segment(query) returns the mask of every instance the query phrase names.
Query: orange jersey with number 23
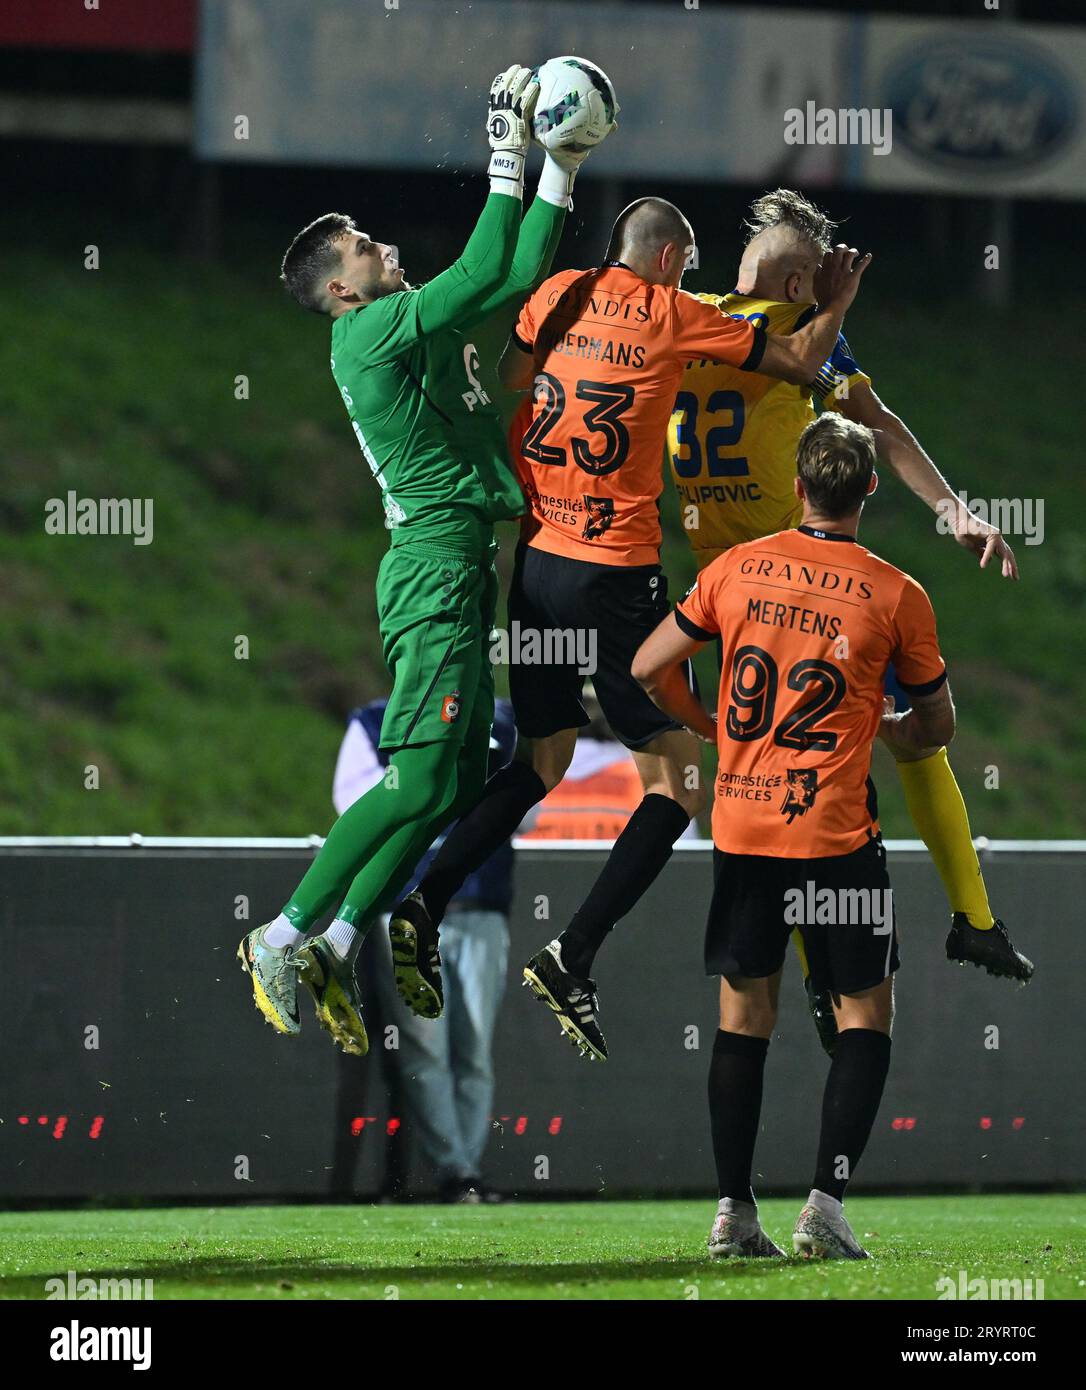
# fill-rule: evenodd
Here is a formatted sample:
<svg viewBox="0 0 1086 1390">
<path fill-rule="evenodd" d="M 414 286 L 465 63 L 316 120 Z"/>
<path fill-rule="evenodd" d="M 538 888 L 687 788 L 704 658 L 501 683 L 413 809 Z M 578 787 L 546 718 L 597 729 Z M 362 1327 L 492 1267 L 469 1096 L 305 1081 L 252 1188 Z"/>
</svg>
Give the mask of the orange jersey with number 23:
<svg viewBox="0 0 1086 1390">
<path fill-rule="evenodd" d="M 531 507 L 522 528 L 528 545 L 573 558 L 614 565 L 657 564 L 661 537 L 658 503 L 663 484 L 662 466 L 667 427 L 686 362 L 704 357 L 753 372 L 764 354 L 764 332 L 679 289 L 650 283 L 617 261 L 589 271 L 566 270 L 546 280 L 525 303 L 513 333 L 519 346 L 534 355 L 536 374 L 530 398 L 516 415 L 509 443 Z"/>
</svg>

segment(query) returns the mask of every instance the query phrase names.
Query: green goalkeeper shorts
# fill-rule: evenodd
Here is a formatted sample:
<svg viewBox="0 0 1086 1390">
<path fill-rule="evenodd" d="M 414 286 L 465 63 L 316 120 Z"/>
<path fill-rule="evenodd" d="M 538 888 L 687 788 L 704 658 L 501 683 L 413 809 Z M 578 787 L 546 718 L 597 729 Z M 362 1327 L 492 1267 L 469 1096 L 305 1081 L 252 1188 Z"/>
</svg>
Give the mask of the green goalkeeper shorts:
<svg viewBox="0 0 1086 1390">
<path fill-rule="evenodd" d="M 380 563 L 376 591 L 383 654 L 394 683 L 383 718 L 380 747 L 387 750 L 448 739 L 463 742 L 467 728 L 494 721 L 494 678 L 490 655 L 490 637 L 496 614 L 498 580 L 494 564 L 495 542 L 483 550 L 481 559 L 450 556 L 424 543 L 404 543 L 391 548 Z"/>
</svg>

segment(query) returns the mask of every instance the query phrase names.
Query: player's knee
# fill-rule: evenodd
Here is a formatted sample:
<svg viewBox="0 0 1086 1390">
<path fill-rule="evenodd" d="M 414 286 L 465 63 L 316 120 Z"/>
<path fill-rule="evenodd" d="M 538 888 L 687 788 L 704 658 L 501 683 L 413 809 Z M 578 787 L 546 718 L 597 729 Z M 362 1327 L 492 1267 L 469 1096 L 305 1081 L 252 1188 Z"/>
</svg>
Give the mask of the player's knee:
<svg viewBox="0 0 1086 1390">
<path fill-rule="evenodd" d="M 645 795 L 660 795 L 672 800 L 684 811 L 688 819 L 692 819 L 704 809 L 706 802 L 706 795 L 701 783 L 700 775 L 687 777 L 681 775 L 673 778 L 650 783 L 644 786 Z M 691 769 L 691 773 L 700 773 L 700 769 Z"/>
<path fill-rule="evenodd" d="M 722 1000 L 720 1009 L 719 1028 L 724 1031 L 756 1037 L 770 1038 L 777 1020 L 777 1008 L 775 1003 L 767 997 L 745 995 L 733 996 L 726 1002 Z"/>
<path fill-rule="evenodd" d="M 445 815 L 451 800 L 446 788 L 434 786 L 429 796 L 423 795 L 413 788 L 401 787 L 402 795 L 397 795 L 389 821 L 392 828 L 399 829 L 426 819 L 437 819 Z"/>
<path fill-rule="evenodd" d="M 776 1010 L 769 1008 L 762 1010 L 744 1010 L 741 1014 L 727 1015 L 722 1011 L 719 1025 L 721 1030 L 731 1033 L 766 1039 L 770 1038 L 776 1025 Z"/>
<path fill-rule="evenodd" d="M 451 808 L 457 791 L 456 749 L 450 745 L 430 746 L 419 749 L 408 749 L 394 756 L 385 779 L 386 786 L 395 794 L 390 803 L 389 816 L 396 825 L 404 825 L 428 816 L 437 816 Z"/>
<path fill-rule="evenodd" d="M 688 818 L 692 819 L 701 813 L 706 805 L 707 797 L 699 775 L 690 786 L 683 786 L 675 798 L 686 813 Z M 700 774 L 700 769 L 691 770 Z"/>
<path fill-rule="evenodd" d="M 860 1015 L 854 1016 L 843 1015 L 839 1013 L 837 1022 L 839 1035 L 852 1030 L 859 1030 L 883 1034 L 889 1037 L 892 1032 L 892 1017 L 886 1017 L 864 1016 Z"/>
<path fill-rule="evenodd" d="M 860 1029 L 883 1033 L 889 1036 L 892 1031 L 894 1008 L 892 988 L 886 988 L 864 996 L 852 996 L 842 995 L 836 1011 L 838 1030 L 842 1032 L 851 1029 Z"/>
<path fill-rule="evenodd" d="M 542 767 L 537 767 L 536 770 L 547 794 L 553 791 L 561 782 L 564 776 L 564 770 L 552 764 L 546 764 Z"/>
<path fill-rule="evenodd" d="M 532 740 L 529 761 L 548 793 L 561 783 L 571 763 L 576 736 L 576 730 L 562 732 L 549 738 Z M 518 757 L 522 753 L 518 747 Z"/>
</svg>

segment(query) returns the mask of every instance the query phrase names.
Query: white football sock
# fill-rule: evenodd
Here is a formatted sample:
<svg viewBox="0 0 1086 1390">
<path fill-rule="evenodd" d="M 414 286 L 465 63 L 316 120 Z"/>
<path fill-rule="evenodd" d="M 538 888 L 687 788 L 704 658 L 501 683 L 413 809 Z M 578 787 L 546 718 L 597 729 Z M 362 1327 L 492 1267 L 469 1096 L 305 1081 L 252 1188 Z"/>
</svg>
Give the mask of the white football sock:
<svg viewBox="0 0 1086 1390">
<path fill-rule="evenodd" d="M 281 912 L 274 921 L 266 927 L 263 936 L 264 944 L 271 948 L 294 947 L 304 938 L 305 933 L 296 929 Z"/>
<path fill-rule="evenodd" d="M 843 1207 L 842 1202 L 817 1189 L 811 1189 L 807 1204 L 827 1216 L 840 1218 L 843 1214 Z"/>
<path fill-rule="evenodd" d="M 359 939 L 359 934 L 355 927 L 350 923 L 337 918 L 323 935 L 337 955 L 343 960 L 351 959 L 352 948 Z"/>
</svg>

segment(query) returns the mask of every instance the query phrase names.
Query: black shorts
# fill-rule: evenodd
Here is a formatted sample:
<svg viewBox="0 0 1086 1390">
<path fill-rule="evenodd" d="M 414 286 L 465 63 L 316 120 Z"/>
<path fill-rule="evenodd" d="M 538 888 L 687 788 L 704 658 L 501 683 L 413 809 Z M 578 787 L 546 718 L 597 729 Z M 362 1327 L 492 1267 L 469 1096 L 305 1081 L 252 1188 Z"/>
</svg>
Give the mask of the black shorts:
<svg viewBox="0 0 1086 1390">
<path fill-rule="evenodd" d="M 707 974 L 762 978 L 776 973 L 783 965 L 790 934 L 800 926 L 814 987 L 838 994 L 854 994 L 876 985 L 899 968 L 896 923 L 883 844 L 877 836 L 852 853 L 832 857 L 803 859 L 731 854 L 714 849 L 714 891 L 706 930 L 705 957 Z"/>
<path fill-rule="evenodd" d="M 656 707 L 630 673 L 639 646 L 669 612 L 666 579 L 658 565 L 625 567 L 567 558 L 522 544 L 518 547 L 508 606 L 510 637 L 510 692 L 518 732 L 532 739 L 587 725 L 590 719 L 580 698 L 585 679 L 591 679 L 604 716 L 616 738 L 629 748 L 638 750 L 660 734 L 679 727 Z M 518 660 L 518 652 L 529 652 L 524 637 L 534 631 L 546 639 L 535 660 Z"/>
</svg>

